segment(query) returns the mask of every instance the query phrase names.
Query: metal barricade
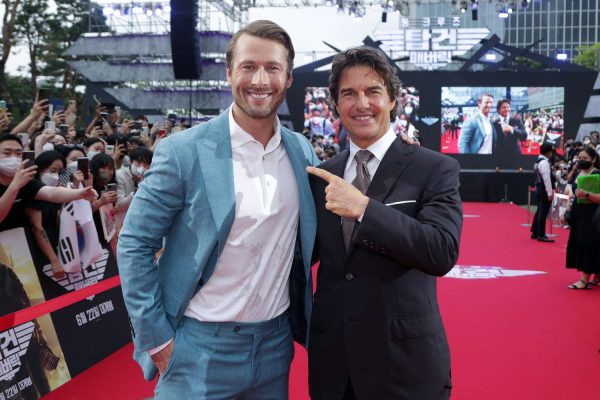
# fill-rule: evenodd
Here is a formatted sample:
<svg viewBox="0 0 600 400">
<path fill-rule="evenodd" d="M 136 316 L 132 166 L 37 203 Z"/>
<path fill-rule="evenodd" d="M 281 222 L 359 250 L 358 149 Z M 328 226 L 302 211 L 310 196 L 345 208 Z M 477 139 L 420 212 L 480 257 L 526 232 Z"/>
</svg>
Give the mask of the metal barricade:
<svg viewBox="0 0 600 400">
<path fill-rule="evenodd" d="M 531 216 L 531 197 L 532 192 L 535 192 L 535 187 L 528 187 L 528 193 L 527 212 L 527 219 L 526 223 L 520 225 L 527 227 L 529 227 L 532 225 Z"/>
</svg>

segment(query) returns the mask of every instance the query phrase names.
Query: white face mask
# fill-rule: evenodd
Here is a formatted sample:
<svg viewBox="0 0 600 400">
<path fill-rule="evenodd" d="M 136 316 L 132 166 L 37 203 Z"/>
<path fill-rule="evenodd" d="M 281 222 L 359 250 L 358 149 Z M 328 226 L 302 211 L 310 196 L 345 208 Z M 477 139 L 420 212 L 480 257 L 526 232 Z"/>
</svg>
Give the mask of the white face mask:
<svg viewBox="0 0 600 400">
<path fill-rule="evenodd" d="M 590 140 L 586 140 L 582 143 L 586 146 L 590 144 Z"/>
<path fill-rule="evenodd" d="M 322 117 L 312 117 L 311 119 L 313 124 L 318 125 L 322 122 Z"/>
<path fill-rule="evenodd" d="M 74 162 L 69 162 L 66 169 L 72 174 L 74 174 L 78 169 L 78 165 L 77 161 L 72 161 Z"/>
<path fill-rule="evenodd" d="M 46 173 L 42 174 L 41 179 L 42 183 L 46 184 L 46 185 L 54 187 L 58 186 L 59 178 L 59 177 L 58 173 Z"/>
<path fill-rule="evenodd" d="M 145 173 L 145 168 L 142 166 L 137 166 L 132 165 L 131 167 L 131 171 L 134 176 L 139 177 L 143 176 L 144 171 Z"/>
<path fill-rule="evenodd" d="M 92 151 L 88 151 L 87 154 L 88 159 L 91 160 L 97 155 L 101 153 L 101 152 Z"/>
<path fill-rule="evenodd" d="M 22 162 L 22 159 L 17 157 L 9 157 L 7 158 L 0 158 L 0 173 L 13 178 Z"/>
<path fill-rule="evenodd" d="M 49 151 L 55 150 L 54 149 L 54 144 L 52 143 L 45 143 L 42 147 L 42 152 Z"/>
</svg>

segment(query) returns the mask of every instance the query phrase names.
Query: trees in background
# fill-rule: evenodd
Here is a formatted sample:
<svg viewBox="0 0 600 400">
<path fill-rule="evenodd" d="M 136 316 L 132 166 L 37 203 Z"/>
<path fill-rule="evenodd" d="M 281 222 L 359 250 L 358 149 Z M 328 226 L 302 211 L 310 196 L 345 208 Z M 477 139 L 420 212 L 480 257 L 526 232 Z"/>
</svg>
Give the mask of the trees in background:
<svg viewBox="0 0 600 400">
<path fill-rule="evenodd" d="M 13 105 L 13 112 L 16 116 L 30 107 L 41 84 L 55 97 L 74 99 L 81 96 L 76 92 L 76 88 L 84 83 L 81 77 L 71 69 L 63 55 L 66 50 L 84 33 L 89 31 L 90 20 L 95 26 L 103 25 L 109 30 L 101 11 L 101 7 L 89 0 L 0 0 L 0 14 L 3 14 L 0 65 L 0 98 Z M 26 80 L 6 75 L 6 66 L 10 61 L 10 52 L 16 45 L 26 47 L 29 58 Z M 21 86 L 25 84 L 29 86 L 26 90 Z"/>
</svg>

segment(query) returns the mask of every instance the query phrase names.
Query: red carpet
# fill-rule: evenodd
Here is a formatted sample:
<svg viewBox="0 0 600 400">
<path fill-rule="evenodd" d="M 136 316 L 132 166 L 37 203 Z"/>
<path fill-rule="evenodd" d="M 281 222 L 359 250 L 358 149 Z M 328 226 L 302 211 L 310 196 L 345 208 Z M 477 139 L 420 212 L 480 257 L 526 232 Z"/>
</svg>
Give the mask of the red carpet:
<svg viewBox="0 0 600 400">
<path fill-rule="evenodd" d="M 463 266 L 497 266 L 504 270 L 482 269 L 475 271 L 479 277 L 494 273 L 502 276 L 492 279 L 456 279 L 447 277 L 439 280 L 440 302 L 451 346 L 454 390 L 452 398 L 460 400 L 590 400 L 600 398 L 600 387 L 597 381 L 600 371 L 600 317 L 597 313 L 600 307 L 600 288 L 583 291 L 568 290 L 566 285 L 578 279 L 578 272 L 564 269 L 565 249 L 568 231 L 554 229 L 559 235 L 555 244 L 542 243 L 529 239 L 529 229 L 521 226 L 527 212 L 513 205 L 471 203 L 465 205 L 465 220 L 459 264 Z M 130 357 L 132 346 L 127 346 L 44 398 L 60 400 L 141 399 L 151 397 L 153 384 L 144 381 Z M 292 369 L 290 388 L 292 400 L 308 400 L 307 389 L 306 352 L 298 347 Z M 538 275 L 510 277 L 511 271 L 521 272 L 526 270 L 546 272 Z"/>
</svg>

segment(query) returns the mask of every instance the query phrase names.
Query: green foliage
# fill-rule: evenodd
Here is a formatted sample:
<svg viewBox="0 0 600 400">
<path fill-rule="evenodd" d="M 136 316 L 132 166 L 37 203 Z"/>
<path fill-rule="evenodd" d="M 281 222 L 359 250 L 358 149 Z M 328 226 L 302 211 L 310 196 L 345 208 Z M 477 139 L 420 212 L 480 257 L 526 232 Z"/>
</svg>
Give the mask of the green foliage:
<svg viewBox="0 0 600 400">
<path fill-rule="evenodd" d="M 588 46 L 579 46 L 576 50 L 580 53 L 574 58 L 574 62 L 579 65 L 593 69 L 600 69 L 600 65 L 598 63 L 598 58 L 600 51 L 600 43 L 596 43 Z"/>
</svg>

